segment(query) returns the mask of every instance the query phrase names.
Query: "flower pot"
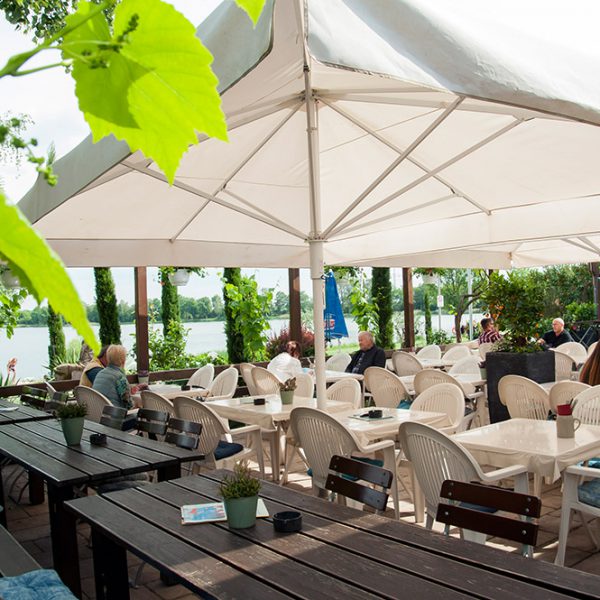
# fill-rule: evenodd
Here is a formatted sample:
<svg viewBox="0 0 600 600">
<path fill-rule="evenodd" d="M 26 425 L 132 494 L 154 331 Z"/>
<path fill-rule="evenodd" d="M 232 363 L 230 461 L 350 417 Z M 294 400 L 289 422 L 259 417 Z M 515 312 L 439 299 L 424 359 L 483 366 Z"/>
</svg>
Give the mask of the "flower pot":
<svg viewBox="0 0 600 600">
<path fill-rule="evenodd" d="M 138 384 L 149 384 L 149 375 L 148 371 L 139 371 L 137 375 L 138 380 Z"/>
<path fill-rule="evenodd" d="M 190 272 L 186 269 L 176 269 L 176 271 L 172 273 L 169 273 L 168 277 L 171 284 L 177 286 L 183 286 L 187 284 L 189 280 L 190 276 Z"/>
<path fill-rule="evenodd" d="M 228 525 L 230 529 L 243 529 L 255 526 L 258 495 L 249 497 L 226 499 L 224 501 Z"/>
<path fill-rule="evenodd" d="M 6 269 L 1 272 L 0 277 L 5 288 L 9 289 L 13 289 L 20 288 L 21 286 L 19 278 L 15 275 L 13 273 L 10 269 Z"/>
<path fill-rule="evenodd" d="M 72 446 L 79 445 L 82 437 L 84 425 L 84 417 L 75 417 L 77 418 L 61 419 L 61 425 L 67 445 Z"/>
<path fill-rule="evenodd" d="M 437 282 L 437 276 L 433 274 L 424 274 L 426 275 L 422 275 L 422 278 L 423 284 L 435 285 Z"/>
<path fill-rule="evenodd" d="M 280 395 L 282 404 L 286 405 L 293 404 L 294 390 L 289 390 L 287 391 L 280 391 Z"/>
</svg>

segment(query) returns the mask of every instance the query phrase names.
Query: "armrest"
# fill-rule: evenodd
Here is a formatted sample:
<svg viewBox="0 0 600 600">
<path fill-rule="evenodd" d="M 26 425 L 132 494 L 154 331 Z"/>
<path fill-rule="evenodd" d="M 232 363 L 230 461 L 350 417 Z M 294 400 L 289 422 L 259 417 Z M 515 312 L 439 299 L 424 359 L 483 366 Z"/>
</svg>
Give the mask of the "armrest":
<svg viewBox="0 0 600 600">
<path fill-rule="evenodd" d="M 486 473 L 484 473 L 481 477 L 482 482 L 492 483 L 501 479 L 517 476 L 522 474 L 527 473 L 526 467 L 522 465 L 515 465 L 499 469 Z"/>
<path fill-rule="evenodd" d="M 238 435 L 242 435 L 250 433 L 256 431 L 260 432 L 260 427 L 257 425 L 248 425 L 243 427 L 234 429 L 229 431 L 232 437 L 237 437 Z"/>
<path fill-rule="evenodd" d="M 569 467 L 565 470 L 565 474 L 577 476 L 587 477 L 594 478 L 600 478 L 600 469 L 596 468 L 588 467 L 574 465 Z"/>
<path fill-rule="evenodd" d="M 384 440 L 366 445 L 359 445 L 359 451 L 362 453 L 370 453 L 386 449 L 386 448 L 390 447 L 394 448 L 395 445 L 393 440 Z"/>
</svg>

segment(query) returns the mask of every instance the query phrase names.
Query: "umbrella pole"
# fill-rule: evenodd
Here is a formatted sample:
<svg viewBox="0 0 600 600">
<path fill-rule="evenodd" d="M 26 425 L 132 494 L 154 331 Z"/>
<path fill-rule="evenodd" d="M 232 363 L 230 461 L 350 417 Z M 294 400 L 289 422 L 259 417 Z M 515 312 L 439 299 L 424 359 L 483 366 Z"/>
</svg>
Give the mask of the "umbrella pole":
<svg viewBox="0 0 600 600">
<path fill-rule="evenodd" d="M 317 394 L 317 407 L 321 409 L 325 409 L 326 403 L 325 358 L 324 300 L 324 281 L 323 274 L 324 270 L 323 259 L 323 240 L 309 240 L 309 244 L 313 300 L 314 341 L 315 355 L 316 390 Z"/>
</svg>

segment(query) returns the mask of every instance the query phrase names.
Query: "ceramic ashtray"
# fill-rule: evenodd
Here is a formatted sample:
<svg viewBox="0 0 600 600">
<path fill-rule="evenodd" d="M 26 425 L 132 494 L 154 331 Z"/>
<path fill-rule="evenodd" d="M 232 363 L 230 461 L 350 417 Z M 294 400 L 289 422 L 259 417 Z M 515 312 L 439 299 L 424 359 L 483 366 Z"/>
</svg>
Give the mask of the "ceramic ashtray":
<svg viewBox="0 0 600 600">
<path fill-rule="evenodd" d="M 253 402 L 255 406 L 256 405 L 265 405 L 266 400 L 265 399 L 264 397 L 260 397 L 258 398 L 254 398 Z"/>
<path fill-rule="evenodd" d="M 294 511 L 283 511 L 285 512 L 280 512 L 273 515 L 273 524 L 276 531 L 281 532 L 299 532 L 302 528 L 302 516 L 300 512 Z"/>
<path fill-rule="evenodd" d="M 90 435 L 90 442 L 92 445 L 103 446 L 107 444 L 107 437 L 105 434 L 101 433 L 95 433 Z"/>
<path fill-rule="evenodd" d="M 370 410 L 368 413 L 368 417 L 371 418 L 381 418 L 383 415 L 383 411 L 379 409 L 375 410 Z"/>
</svg>

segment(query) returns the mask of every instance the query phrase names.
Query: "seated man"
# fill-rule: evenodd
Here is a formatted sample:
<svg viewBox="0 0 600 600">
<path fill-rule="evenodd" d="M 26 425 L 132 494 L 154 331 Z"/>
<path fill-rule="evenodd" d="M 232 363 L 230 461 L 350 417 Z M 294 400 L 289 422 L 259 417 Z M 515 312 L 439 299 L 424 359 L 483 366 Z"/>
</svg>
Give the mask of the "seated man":
<svg viewBox="0 0 600 600">
<path fill-rule="evenodd" d="M 97 357 L 93 358 L 85 365 L 80 382 L 80 385 L 88 387 L 92 387 L 95 379 L 99 372 L 103 370 L 107 365 L 107 360 L 106 353 L 108 348 L 105 344 L 98 353 Z"/>
<path fill-rule="evenodd" d="M 555 318 L 552 323 L 552 331 L 545 332 L 542 337 L 537 342 L 543 345 L 545 349 L 555 348 L 565 343 L 574 341 L 570 335 L 564 328 L 564 321 L 560 318 Z"/>
<path fill-rule="evenodd" d="M 496 330 L 494 326 L 494 322 L 492 318 L 483 318 L 480 324 L 482 332 L 478 339 L 479 345 L 486 343 L 494 343 L 502 338 L 501 334 Z"/>
<path fill-rule="evenodd" d="M 369 331 L 361 331 L 358 335 L 358 341 L 360 350 L 353 354 L 351 361 L 347 367 L 346 372 L 359 374 L 363 374 L 367 368 L 373 366 L 385 368 L 386 364 L 385 351 L 375 345 L 374 336 Z"/>
</svg>

